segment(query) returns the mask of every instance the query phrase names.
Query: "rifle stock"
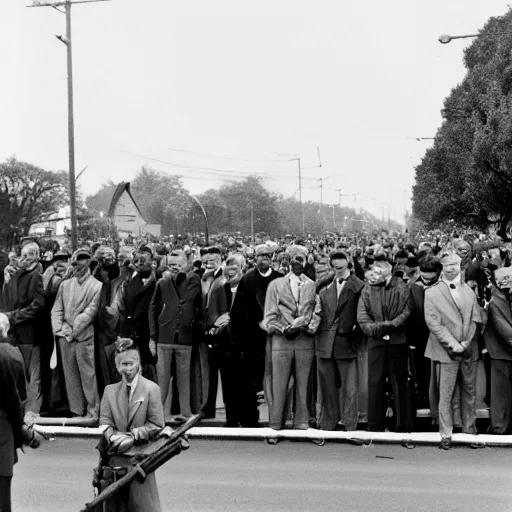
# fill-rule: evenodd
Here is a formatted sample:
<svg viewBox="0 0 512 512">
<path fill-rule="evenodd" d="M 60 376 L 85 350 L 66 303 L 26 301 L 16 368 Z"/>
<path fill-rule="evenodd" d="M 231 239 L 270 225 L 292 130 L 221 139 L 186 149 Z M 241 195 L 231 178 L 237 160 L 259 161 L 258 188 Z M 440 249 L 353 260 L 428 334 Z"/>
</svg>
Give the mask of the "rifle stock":
<svg viewBox="0 0 512 512">
<path fill-rule="evenodd" d="M 191 417 L 182 425 L 171 434 L 167 442 L 161 447 L 159 451 L 148 456 L 142 461 L 136 465 L 123 477 L 109 486 L 91 502 L 87 503 L 81 512 L 90 512 L 101 509 L 95 507 L 116 495 L 120 490 L 127 486 L 136 479 L 143 481 L 146 479 L 147 475 L 153 472 L 169 460 L 180 453 L 182 449 L 179 439 L 203 418 L 204 414 L 200 413 Z"/>
</svg>

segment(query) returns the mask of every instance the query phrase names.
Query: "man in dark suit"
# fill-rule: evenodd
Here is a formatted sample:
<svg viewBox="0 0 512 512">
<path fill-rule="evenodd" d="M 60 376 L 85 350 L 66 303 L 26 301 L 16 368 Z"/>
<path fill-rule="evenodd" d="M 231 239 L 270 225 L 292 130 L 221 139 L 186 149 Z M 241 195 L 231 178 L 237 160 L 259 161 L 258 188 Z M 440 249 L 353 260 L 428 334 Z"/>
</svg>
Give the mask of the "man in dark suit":
<svg viewBox="0 0 512 512">
<path fill-rule="evenodd" d="M 149 306 L 150 350 L 153 355 L 158 354 L 157 371 L 157 377 L 162 393 L 162 397 L 166 419 L 170 419 L 172 398 L 171 373 L 171 366 L 174 358 L 176 365 L 176 375 L 180 409 L 180 416 L 187 418 L 192 415 L 191 406 L 191 374 L 192 350 L 194 342 L 194 335 L 202 315 L 201 281 L 198 275 L 192 271 L 187 271 L 188 260 L 183 250 L 174 250 L 169 257 L 169 265 L 170 277 L 162 279 L 157 283 L 154 295 Z"/>
<path fill-rule="evenodd" d="M 316 336 L 316 348 L 318 375 L 318 383 L 321 400 L 318 422 L 321 430 L 334 430 L 340 420 L 346 430 L 356 430 L 358 422 L 358 392 L 357 361 L 362 334 L 357 323 L 357 305 L 364 283 L 350 272 L 351 265 L 349 256 L 345 251 L 337 250 L 330 253 L 330 264 L 336 274 L 332 284 L 320 291 L 315 312 L 321 317 Z M 337 381 L 341 384 L 341 392 L 343 396 L 344 410 L 340 412 L 340 392 Z"/>
<path fill-rule="evenodd" d="M 104 435 L 111 454 L 109 465 L 115 467 L 127 467 L 135 465 L 138 461 L 129 453 L 134 445 L 141 445 L 155 440 L 164 427 L 164 417 L 159 386 L 140 375 L 141 366 L 139 353 L 130 339 L 120 339 L 115 359 L 118 372 L 122 375 L 122 382 L 106 386 L 101 403 L 100 412 L 100 426 L 106 427 Z M 134 512 L 160 512 L 161 510 L 155 474 L 151 472 L 142 484 L 135 480 L 125 492 L 121 492 L 116 498 L 116 510 Z"/>
<path fill-rule="evenodd" d="M 362 330 L 368 337 L 368 430 L 373 431 L 383 431 L 385 427 L 386 408 L 385 393 L 385 379 L 388 374 L 392 387 L 397 419 L 396 430 L 408 432 L 412 430 L 410 395 L 407 384 L 408 372 L 407 368 L 408 348 L 405 335 L 404 325 L 410 313 L 408 305 L 409 289 L 402 279 L 392 276 L 392 266 L 383 253 L 376 256 L 372 269 L 378 277 L 378 282 L 373 285 L 366 285 L 361 294 L 358 305 L 357 320 Z"/>
<path fill-rule="evenodd" d="M 25 372 L 27 380 L 27 398 L 25 409 L 28 415 L 39 414 L 42 403 L 40 355 L 40 347 L 37 334 L 39 314 L 44 305 L 44 290 L 42 277 L 39 271 L 39 246 L 34 243 L 29 243 L 22 248 L 19 264 L 19 269 L 3 287 L 1 311 L 5 313 L 10 320 L 11 332 L 22 355 L 25 362 Z"/>
<path fill-rule="evenodd" d="M 412 351 L 414 364 L 416 372 L 416 381 L 418 388 L 418 407 L 428 407 L 430 376 L 430 360 L 425 357 L 425 350 L 430 332 L 425 321 L 424 307 L 425 291 L 437 282 L 440 274 L 442 270 L 442 266 L 438 259 L 430 255 L 421 260 L 420 269 L 420 276 L 416 281 L 407 283 L 410 289 L 409 309 L 411 313 L 406 323 L 406 334 L 407 342 Z"/>
<path fill-rule="evenodd" d="M 265 369 L 265 354 L 267 339 L 267 333 L 261 329 L 260 324 L 264 316 L 265 298 L 268 286 L 274 279 L 282 277 L 280 273 L 272 269 L 270 265 L 274 249 L 265 244 L 260 244 L 255 248 L 256 262 L 256 267 L 248 271 L 240 281 L 231 311 L 231 319 L 232 333 L 242 353 L 242 360 L 244 379 L 248 379 L 249 383 L 253 390 L 250 404 L 248 404 L 248 415 L 245 426 L 258 427 L 257 393 L 263 390 L 263 381 Z"/>
<path fill-rule="evenodd" d="M 120 315 L 119 331 L 122 338 L 132 338 L 140 353 L 142 368 L 142 375 L 152 381 L 157 382 L 156 369 L 156 358 L 149 349 L 150 330 L 149 325 L 149 307 L 156 288 L 156 279 L 152 269 L 152 254 L 151 249 L 144 247 L 135 253 L 133 263 L 136 269 L 132 276 L 121 285 L 116 300 L 116 305 Z"/>
<path fill-rule="evenodd" d="M 485 344 L 491 359 L 491 367 L 490 376 L 491 380 L 490 423 L 490 434 L 512 434 L 512 318 L 511 307 L 512 297 L 511 293 L 512 287 L 512 267 L 503 267 L 494 271 L 494 278 L 496 287 L 489 305 L 487 326 L 484 334 Z"/>
</svg>

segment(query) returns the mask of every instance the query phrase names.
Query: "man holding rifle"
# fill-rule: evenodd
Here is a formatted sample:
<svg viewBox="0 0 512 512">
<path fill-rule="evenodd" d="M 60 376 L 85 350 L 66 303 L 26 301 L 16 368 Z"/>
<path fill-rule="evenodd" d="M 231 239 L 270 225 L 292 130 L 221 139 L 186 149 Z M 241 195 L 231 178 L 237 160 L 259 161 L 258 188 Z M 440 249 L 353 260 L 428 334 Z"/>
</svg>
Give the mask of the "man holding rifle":
<svg viewBox="0 0 512 512">
<path fill-rule="evenodd" d="M 118 340 L 115 360 L 117 369 L 122 378 L 120 383 L 107 386 L 101 403 L 100 416 L 100 425 L 106 427 L 103 441 L 105 445 L 100 463 L 101 471 L 97 471 L 95 486 L 101 490 L 124 476 L 142 460 L 158 450 L 166 440 L 158 438 L 170 436 L 173 431 L 169 428 L 164 429 L 164 416 L 159 386 L 142 376 L 140 355 L 132 340 L 126 338 Z M 133 480 L 128 486 L 119 490 L 114 500 L 108 500 L 109 510 L 120 512 L 161 512 L 161 506 L 154 471 L 144 474 L 144 481 Z M 188 448 L 188 441 L 181 439 L 181 449 Z"/>
</svg>

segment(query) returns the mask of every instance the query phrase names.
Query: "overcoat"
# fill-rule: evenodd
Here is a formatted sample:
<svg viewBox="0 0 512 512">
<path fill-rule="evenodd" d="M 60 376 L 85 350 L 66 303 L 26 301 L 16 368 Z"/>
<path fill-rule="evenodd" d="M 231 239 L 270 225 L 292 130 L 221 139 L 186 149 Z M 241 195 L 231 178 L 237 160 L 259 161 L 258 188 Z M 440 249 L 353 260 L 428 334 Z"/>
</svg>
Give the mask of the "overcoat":
<svg viewBox="0 0 512 512">
<path fill-rule="evenodd" d="M 358 278 L 353 273 L 347 280 L 339 296 L 337 294 L 337 286 L 334 282 L 329 286 L 322 289 L 319 294 L 320 308 L 320 321 L 316 336 L 316 352 L 318 358 L 330 358 L 338 355 L 344 357 L 352 353 L 355 358 L 363 335 L 357 323 L 357 306 L 361 291 L 364 287 L 364 283 Z"/>
<path fill-rule="evenodd" d="M 455 302 L 446 283 L 441 280 L 425 291 L 425 320 L 430 332 L 425 353 L 425 356 L 434 361 L 444 363 L 455 363 L 448 353 L 450 349 L 463 341 L 471 341 L 467 352 L 474 362 L 478 359 L 478 347 L 476 341 L 477 323 L 481 323 L 480 311 L 475 294 L 468 285 L 461 281 L 459 288 L 460 308 Z"/>
<path fill-rule="evenodd" d="M 141 428 L 145 430 L 150 440 L 154 439 L 164 426 L 164 417 L 159 385 L 139 375 L 138 382 L 130 402 L 128 398 L 128 388 L 124 381 L 107 386 L 101 402 L 100 415 L 100 425 L 107 425 L 122 433 L 130 432 L 133 428 Z M 118 497 L 115 510 L 125 512 L 160 512 L 161 510 L 155 474 L 151 473 L 143 483 L 133 482 L 128 489 L 127 493 Z M 130 466 L 136 462 L 130 458 L 119 455 L 112 457 L 110 463 L 114 465 L 123 465 Z"/>
</svg>

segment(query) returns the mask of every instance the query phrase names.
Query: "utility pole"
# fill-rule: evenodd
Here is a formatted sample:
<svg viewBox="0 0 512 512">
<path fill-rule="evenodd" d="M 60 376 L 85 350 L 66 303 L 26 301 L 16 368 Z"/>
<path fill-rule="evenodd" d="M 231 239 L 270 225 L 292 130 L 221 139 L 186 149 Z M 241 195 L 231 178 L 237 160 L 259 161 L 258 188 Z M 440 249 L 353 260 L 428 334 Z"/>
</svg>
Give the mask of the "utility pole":
<svg viewBox="0 0 512 512">
<path fill-rule="evenodd" d="M 320 182 L 319 188 L 320 186 L 320 209 L 321 227 L 322 233 L 324 229 L 324 222 L 323 201 L 323 181 L 329 178 L 327 177 L 323 178 L 320 178 L 316 180 Z"/>
<path fill-rule="evenodd" d="M 71 0 L 55 1 L 33 0 L 33 4 L 26 7 L 51 7 L 66 15 L 66 37 L 56 35 L 57 39 L 67 46 L 67 84 L 68 106 L 68 145 L 69 167 L 69 184 L 70 206 L 71 228 L 71 242 L 73 251 L 77 249 L 77 222 L 76 199 L 75 160 L 74 127 L 73 96 L 72 48 L 71 27 L 71 6 L 74 4 L 103 2 L 111 0 Z M 64 12 L 58 8 L 62 6 L 66 7 Z"/>
<path fill-rule="evenodd" d="M 300 157 L 296 157 L 296 158 L 291 159 L 291 161 L 297 161 L 298 163 L 298 168 L 299 190 L 299 199 L 301 207 L 302 223 L 302 228 L 303 236 L 305 236 L 305 220 L 304 207 L 302 197 L 302 175 L 301 161 Z"/>
</svg>

